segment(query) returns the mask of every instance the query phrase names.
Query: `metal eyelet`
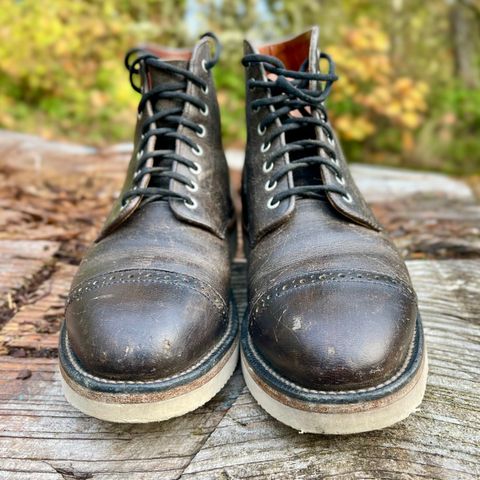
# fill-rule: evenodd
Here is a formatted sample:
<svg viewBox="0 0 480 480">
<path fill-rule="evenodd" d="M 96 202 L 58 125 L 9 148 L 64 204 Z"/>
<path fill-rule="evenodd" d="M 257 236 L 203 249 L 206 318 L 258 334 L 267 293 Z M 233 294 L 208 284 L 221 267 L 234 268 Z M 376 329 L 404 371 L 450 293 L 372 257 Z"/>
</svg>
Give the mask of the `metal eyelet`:
<svg viewBox="0 0 480 480">
<path fill-rule="evenodd" d="M 271 191 L 275 189 L 278 183 L 275 180 L 272 184 L 269 179 L 265 184 L 265 190 L 267 191 Z"/>
<path fill-rule="evenodd" d="M 191 180 L 191 187 L 190 185 L 186 185 L 186 189 L 192 192 L 194 192 L 198 191 L 198 185 L 195 181 Z"/>
<path fill-rule="evenodd" d="M 273 162 L 270 162 L 269 164 L 266 162 L 264 162 L 262 166 L 262 169 L 264 173 L 270 173 L 268 172 L 272 171 L 274 164 L 273 166 Z"/>
<path fill-rule="evenodd" d="M 343 176 L 335 175 L 335 178 L 338 183 L 343 186 L 344 184 L 345 186 L 345 180 Z"/>
<path fill-rule="evenodd" d="M 141 120 L 143 113 L 142 111 L 138 112 L 137 113 L 137 120 Z"/>
<path fill-rule="evenodd" d="M 206 128 L 203 124 L 199 124 L 198 127 L 199 127 L 201 131 L 199 132 L 196 131 L 196 135 L 201 138 L 205 137 L 206 133 Z"/>
<path fill-rule="evenodd" d="M 196 209 L 198 205 L 197 201 L 193 198 L 190 198 L 189 201 L 185 200 L 184 201 L 185 206 L 190 209 Z"/>
<path fill-rule="evenodd" d="M 327 135 L 327 140 L 330 145 L 334 147 L 335 145 L 335 140 L 333 136 L 329 137 L 331 136 Z"/>
<path fill-rule="evenodd" d="M 209 110 L 208 105 L 204 104 L 206 105 L 204 107 L 200 109 L 200 113 L 204 116 L 207 116 L 209 114 Z"/>
<path fill-rule="evenodd" d="M 207 63 L 205 59 L 202 59 L 201 64 L 203 70 L 208 73 Z"/>
<path fill-rule="evenodd" d="M 257 133 L 261 136 L 263 136 L 266 132 L 266 128 L 265 126 L 262 130 L 260 123 L 259 123 L 257 127 Z"/>
<path fill-rule="evenodd" d="M 268 151 L 271 147 L 271 142 L 266 142 L 268 143 L 263 142 L 261 146 L 261 152 L 264 153 Z"/>
<path fill-rule="evenodd" d="M 139 169 L 135 171 L 133 175 L 133 179 L 135 179 L 139 176 L 142 171 L 142 169 Z"/>
<path fill-rule="evenodd" d="M 347 195 L 342 195 L 343 198 L 345 202 L 350 204 L 351 203 L 353 202 L 353 199 L 349 193 L 345 194 Z"/>
<path fill-rule="evenodd" d="M 144 154 L 144 150 L 141 150 L 137 152 L 137 159 L 140 159 Z"/>
<path fill-rule="evenodd" d="M 196 156 L 200 156 L 203 155 L 203 148 L 199 145 L 197 144 L 194 148 L 193 146 L 191 150 Z"/>
<path fill-rule="evenodd" d="M 194 163 L 194 167 L 189 167 L 189 169 L 193 174 L 198 175 L 201 171 L 202 169 L 199 163 L 195 162 L 192 163 Z"/>
<path fill-rule="evenodd" d="M 209 93 L 209 89 L 208 85 L 206 85 L 203 87 L 202 85 L 201 90 L 204 94 L 208 94 Z"/>
<path fill-rule="evenodd" d="M 267 203 L 267 207 L 270 209 L 275 209 L 279 206 L 280 202 L 280 201 L 273 203 L 273 198 L 275 197 L 270 197 Z"/>
</svg>

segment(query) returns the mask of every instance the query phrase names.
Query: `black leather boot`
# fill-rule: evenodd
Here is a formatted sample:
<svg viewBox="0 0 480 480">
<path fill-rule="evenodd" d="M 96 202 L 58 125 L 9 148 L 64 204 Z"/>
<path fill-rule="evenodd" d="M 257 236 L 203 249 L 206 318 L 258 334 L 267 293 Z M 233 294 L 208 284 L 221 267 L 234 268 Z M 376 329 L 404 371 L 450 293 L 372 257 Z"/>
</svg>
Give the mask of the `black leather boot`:
<svg viewBox="0 0 480 480">
<path fill-rule="evenodd" d="M 257 50 L 246 41 L 244 63 L 246 68 L 248 141 L 243 180 L 243 201 L 249 276 L 249 306 L 242 332 L 242 365 L 247 384 L 252 394 L 265 410 L 284 423 L 304 432 L 346 434 L 383 428 L 407 417 L 421 403 L 426 383 L 427 361 L 416 297 L 405 265 L 395 247 L 383 232 L 354 183 L 327 114 L 325 102 L 336 78 L 333 61 L 317 49 L 318 29 L 313 30 L 285 42 L 263 46 Z M 329 65 L 328 73 L 319 73 L 320 58 Z"/>
<path fill-rule="evenodd" d="M 206 34 L 191 50 L 148 49 L 131 51 L 126 60 L 133 88 L 141 93 L 133 154 L 122 191 L 98 239 L 85 256 L 74 279 L 66 308 L 66 320 L 61 333 L 60 362 L 65 394 L 70 403 L 89 415 L 114 422 L 143 422 L 163 420 L 189 412 L 208 401 L 221 389 L 236 367 L 238 347 L 236 319 L 229 292 L 230 264 L 234 251 L 235 219 L 229 192 L 228 170 L 221 142 L 220 119 L 211 70 L 218 59 L 219 46 L 214 35 Z M 211 40 L 215 43 L 216 53 L 211 57 Z"/>
</svg>

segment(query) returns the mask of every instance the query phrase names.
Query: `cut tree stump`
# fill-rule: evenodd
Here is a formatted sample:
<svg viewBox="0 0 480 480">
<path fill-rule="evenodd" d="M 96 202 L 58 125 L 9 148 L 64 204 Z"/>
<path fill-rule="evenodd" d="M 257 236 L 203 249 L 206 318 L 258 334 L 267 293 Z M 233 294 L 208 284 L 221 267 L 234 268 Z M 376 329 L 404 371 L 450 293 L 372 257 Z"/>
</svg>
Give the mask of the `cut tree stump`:
<svg viewBox="0 0 480 480">
<path fill-rule="evenodd" d="M 430 361 L 430 372 L 425 400 L 419 410 L 405 421 L 383 431 L 340 437 L 301 435 L 271 418 L 257 405 L 248 392 L 238 369 L 223 391 L 205 406 L 183 417 L 149 425 L 115 425 L 87 417 L 68 405 L 61 392 L 56 358 L 58 333 L 70 281 L 88 245 L 93 241 L 120 188 L 131 148 L 128 144 L 100 150 L 82 146 L 50 142 L 32 136 L 0 131 L 0 382 L 0 480 L 125 479 L 343 479 L 358 478 L 470 480 L 480 478 L 480 401 L 478 392 L 480 381 L 480 207 L 467 183 L 442 175 L 360 165 L 352 166 L 353 174 L 373 209 L 405 257 L 419 297 Z M 240 312 L 246 307 L 245 262 L 239 258 L 234 265 L 233 282 Z M 226 152 L 232 169 L 232 182 L 238 208 L 242 151 Z"/>
</svg>

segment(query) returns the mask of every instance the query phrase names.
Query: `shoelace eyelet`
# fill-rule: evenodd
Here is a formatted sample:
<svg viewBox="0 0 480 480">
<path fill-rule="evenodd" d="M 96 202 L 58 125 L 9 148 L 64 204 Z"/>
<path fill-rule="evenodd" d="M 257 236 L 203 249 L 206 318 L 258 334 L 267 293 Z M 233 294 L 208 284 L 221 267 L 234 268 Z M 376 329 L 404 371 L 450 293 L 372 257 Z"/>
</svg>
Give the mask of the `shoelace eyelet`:
<svg viewBox="0 0 480 480">
<path fill-rule="evenodd" d="M 191 151 L 197 156 L 202 156 L 203 154 L 203 148 L 199 145 L 198 144 L 194 147 L 192 147 Z"/>
<path fill-rule="evenodd" d="M 275 180 L 272 184 L 269 179 L 265 184 L 265 190 L 267 191 L 271 191 L 275 189 L 278 183 Z"/>
<path fill-rule="evenodd" d="M 193 185 L 186 185 L 186 189 L 192 192 L 194 192 L 198 191 L 198 185 L 195 181 L 191 180 L 191 184 Z"/>
<path fill-rule="evenodd" d="M 271 142 L 266 142 L 268 143 L 263 142 L 261 146 L 261 149 L 260 149 L 262 153 L 266 153 L 271 147 Z"/>
<path fill-rule="evenodd" d="M 267 163 L 268 162 L 264 162 L 262 166 L 262 169 L 264 173 L 269 173 L 273 168 L 273 162 Z"/>
<path fill-rule="evenodd" d="M 257 133 L 261 136 L 263 136 L 266 132 L 266 128 L 265 126 L 262 130 L 260 123 L 259 123 L 257 127 Z"/>
<path fill-rule="evenodd" d="M 345 185 L 345 180 L 343 176 L 335 175 L 335 178 L 338 183 L 343 186 Z"/>
<path fill-rule="evenodd" d="M 144 150 L 141 150 L 137 152 L 137 160 L 139 160 L 144 154 Z"/>
<path fill-rule="evenodd" d="M 207 84 L 204 88 L 202 85 L 201 90 L 206 96 L 209 92 L 209 88 Z"/>
<path fill-rule="evenodd" d="M 189 167 L 189 169 L 193 174 L 198 175 L 201 171 L 202 170 L 200 164 L 196 162 L 192 162 L 194 163 L 194 167 Z"/>
<path fill-rule="evenodd" d="M 208 73 L 207 63 L 205 59 L 204 58 L 201 62 L 202 69 L 206 72 Z"/>
<path fill-rule="evenodd" d="M 190 197 L 188 201 L 186 200 L 184 200 L 184 203 L 187 208 L 192 209 L 192 210 L 197 208 L 198 204 L 196 200 L 194 198 Z"/>
<path fill-rule="evenodd" d="M 209 112 L 209 108 L 208 105 L 204 104 L 206 105 L 204 107 L 200 109 L 200 113 L 204 116 L 208 116 Z"/>
<path fill-rule="evenodd" d="M 351 204 L 353 201 L 353 199 L 349 193 L 345 194 L 347 195 L 342 195 L 343 198 L 345 202 Z"/>
<path fill-rule="evenodd" d="M 137 119 L 138 121 L 141 120 L 143 113 L 142 111 L 138 112 L 137 113 Z"/>
<path fill-rule="evenodd" d="M 270 197 L 267 203 L 267 207 L 270 209 L 275 209 L 279 206 L 280 202 L 280 201 L 273 203 L 273 198 L 275 197 Z"/>
<path fill-rule="evenodd" d="M 332 135 L 332 137 L 329 136 L 329 135 L 325 135 L 327 136 L 327 140 L 329 144 L 333 147 L 335 147 L 335 140 Z"/>
<path fill-rule="evenodd" d="M 206 133 L 206 128 L 203 124 L 199 124 L 198 127 L 199 127 L 201 131 L 199 132 L 197 131 L 195 132 L 197 136 L 201 138 L 205 137 Z"/>
</svg>

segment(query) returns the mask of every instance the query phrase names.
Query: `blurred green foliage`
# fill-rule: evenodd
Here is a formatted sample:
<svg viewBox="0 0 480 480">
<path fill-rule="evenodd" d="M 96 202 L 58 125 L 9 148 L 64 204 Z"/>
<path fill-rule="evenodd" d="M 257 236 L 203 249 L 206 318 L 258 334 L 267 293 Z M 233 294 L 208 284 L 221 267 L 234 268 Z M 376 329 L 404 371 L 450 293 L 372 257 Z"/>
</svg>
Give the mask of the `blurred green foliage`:
<svg viewBox="0 0 480 480">
<path fill-rule="evenodd" d="M 419 2 L 415 0 L 383 0 L 376 2 L 361 0 L 166 0 L 90 0 L 76 1 L 0 0 L 0 127 L 99 145 L 130 139 L 138 97 L 130 88 L 122 60 L 125 50 L 139 43 L 154 42 L 174 46 L 189 46 L 205 30 L 219 32 L 225 50 L 215 73 L 222 110 L 223 130 L 226 145 L 242 146 L 244 139 L 244 79 L 241 63 L 244 36 L 259 42 L 299 33 L 313 23 L 321 26 L 321 47 L 334 57 L 340 77 L 329 100 L 329 109 L 350 160 L 442 170 L 457 173 L 480 172 L 480 2 L 476 0 L 440 0 L 436 2 Z"/>
</svg>

